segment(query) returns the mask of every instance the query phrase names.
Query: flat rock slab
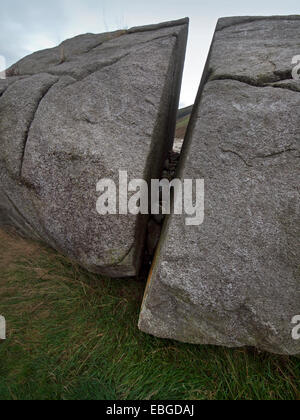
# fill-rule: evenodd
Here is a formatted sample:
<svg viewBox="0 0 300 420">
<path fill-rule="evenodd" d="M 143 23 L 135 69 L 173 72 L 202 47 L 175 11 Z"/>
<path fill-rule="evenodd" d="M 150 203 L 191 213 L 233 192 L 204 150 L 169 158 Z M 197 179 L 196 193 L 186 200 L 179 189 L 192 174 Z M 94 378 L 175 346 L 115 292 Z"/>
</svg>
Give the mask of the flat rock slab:
<svg viewBox="0 0 300 420">
<path fill-rule="evenodd" d="M 129 180 L 159 178 L 165 159 L 172 147 L 173 141 L 188 29 L 188 18 L 178 21 L 98 35 L 86 34 L 66 41 L 56 48 L 38 52 L 26 57 L 7 70 L 7 79 L 0 82 L 0 219 L 9 218 L 12 224 L 27 236 L 42 240 L 91 271 L 114 277 L 136 276 L 140 267 L 148 221 L 147 217 L 120 215 L 100 216 L 96 210 L 96 203 L 100 193 L 96 193 L 96 185 L 102 178 L 110 178 L 118 184 L 119 170 L 127 171 Z"/>
<path fill-rule="evenodd" d="M 205 218 L 202 226 L 185 226 L 185 216 L 171 215 L 166 222 L 148 282 L 139 322 L 140 329 L 155 336 L 193 343 L 219 345 L 231 347 L 253 346 L 276 354 L 300 354 L 300 340 L 292 339 L 292 319 L 300 313 L 300 202 L 299 197 L 300 165 L 300 104 L 299 82 L 290 79 L 291 86 L 274 87 L 276 74 L 288 76 L 292 71 L 291 59 L 299 52 L 300 17 L 277 17 L 273 18 L 248 18 L 220 19 L 184 146 L 179 177 L 183 179 L 205 179 Z"/>
</svg>

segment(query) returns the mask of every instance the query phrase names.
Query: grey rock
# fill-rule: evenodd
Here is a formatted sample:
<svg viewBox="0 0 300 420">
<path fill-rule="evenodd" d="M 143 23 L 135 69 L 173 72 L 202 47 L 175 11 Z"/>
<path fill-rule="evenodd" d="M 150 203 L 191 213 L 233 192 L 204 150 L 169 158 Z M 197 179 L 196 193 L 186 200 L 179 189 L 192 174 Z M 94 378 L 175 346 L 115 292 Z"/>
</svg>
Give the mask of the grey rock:
<svg viewBox="0 0 300 420">
<path fill-rule="evenodd" d="M 41 100 L 54 83 L 58 81 L 58 78 L 45 73 L 39 74 L 29 78 L 17 80 L 6 89 L 1 98 L 0 103 L 0 113 L 1 117 L 0 124 L 0 158 L 5 164 L 8 171 L 12 176 L 17 177 L 21 174 L 21 169 L 25 146 L 29 132 L 29 128 Z"/>
<path fill-rule="evenodd" d="M 285 21 L 294 21 L 300 19 L 300 15 L 292 15 L 280 16 L 273 15 L 275 16 L 238 16 L 222 18 L 218 19 L 218 24 L 216 30 L 219 31 L 234 26 L 242 25 L 250 23 L 261 22 L 259 23 L 269 24 L 270 20 L 273 23 Z"/>
<path fill-rule="evenodd" d="M 242 76 L 256 80 L 262 75 L 269 75 L 268 57 L 274 54 L 278 42 L 280 68 L 289 68 L 290 58 L 295 53 L 296 33 L 299 40 L 300 20 L 277 18 L 263 21 L 254 19 L 251 23 L 245 22 L 233 27 L 230 19 L 220 21 L 225 29 L 217 31 L 201 85 L 185 143 L 180 166 L 180 178 L 205 179 L 205 218 L 202 226 L 185 226 L 185 216 L 170 215 L 166 220 L 144 299 L 139 324 L 141 330 L 152 335 L 191 343 L 219 345 L 230 347 L 253 346 L 273 353 L 294 355 L 300 353 L 300 340 L 292 339 L 292 318 L 300 313 L 300 207 L 299 192 L 300 170 L 300 134 L 299 93 L 288 89 L 254 86 L 237 80 Z M 213 80 L 226 62 L 229 80 Z M 261 22 L 266 30 L 260 32 L 257 49 L 251 47 Z M 272 45 L 268 44 L 271 33 L 274 38 Z M 246 65 L 251 55 L 251 67 Z M 282 39 L 286 33 L 291 37 Z M 239 28 L 239 37 L 234 31 Z M 232 64 L 226 61 L 229 55 Z M 284 64 L 283 56 L 289 59 Z M 282 43 L 287 51 L 281 50 Z"/>
<path fill-rule="evenodd" d="M 300 16 L 276 16 L 272 17 L 246 17 L 224 18 L 219 20 L 214 39 L 213 47 L 211 51 L 210 63 L 211 79 L 225 79 L 230 78 L 261 86 L 287 80 L 291 81 L 292 77 L 292 58 L 299 54 Z"/>
<path fill-rule="evenodd" d="M 11 221 L 24 235 L 36 238 L 45 242 L 91 271 L 113 277 L 135 276 L 139 270 L 146 237 L 148 218 L 141 216 L 114 215 L 100 216 L 96 211 L 96 203 L 100 194 L 96 192 L 96 185 L 101 178 L 112 178 L 118 186 L 119 169 L 128 171 L 128 180 L 159 178 L 166 158 L 172 147 L 186 44 L 188 25 L 188 19 L 139 29 L 97 35 L 87 34 L 66 41 L 56 48 L 35 53 L 23 59 L 10 68 L 7 73 L 10 77 L 1 83 L 0 112 L 0 202 L 1 214 L 9 217 Z"/>
</svg>

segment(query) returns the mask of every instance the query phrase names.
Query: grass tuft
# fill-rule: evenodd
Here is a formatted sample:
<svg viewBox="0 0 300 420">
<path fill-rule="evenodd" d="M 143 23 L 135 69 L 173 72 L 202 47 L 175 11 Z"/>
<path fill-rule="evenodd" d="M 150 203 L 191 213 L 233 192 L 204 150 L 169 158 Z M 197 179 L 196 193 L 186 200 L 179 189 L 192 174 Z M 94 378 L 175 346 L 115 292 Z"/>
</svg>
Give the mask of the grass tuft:
<svg viewBox="0 0 300 420">
<path fill-rule="evenodd" d="M 210 346 L 196 346 L 158 339 L 141 333 L 136 327 L 145 284 L 136 280 L 111 280 L 88 273 L 59 254 L 37 244 L 0 231 L 0 314 L 6 317 L 8 338 L 0 344 L 0 399 L 24 400 L 59 399 L 69 400 L 110 399 L 156 400 L 169 399 L 213 400 L 244 399 L 299 399 L 300 362 L 297 358 L 276 356 L 245 349 L 232 350 Z"/>
</svg>

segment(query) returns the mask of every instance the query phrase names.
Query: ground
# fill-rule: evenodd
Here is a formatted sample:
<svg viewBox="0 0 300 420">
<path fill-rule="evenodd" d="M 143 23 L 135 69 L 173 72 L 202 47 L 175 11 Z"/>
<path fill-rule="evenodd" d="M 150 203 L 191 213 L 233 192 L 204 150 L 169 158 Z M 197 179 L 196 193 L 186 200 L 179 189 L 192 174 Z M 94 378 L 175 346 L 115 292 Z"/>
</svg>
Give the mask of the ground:
<svg viewBox="0 0 300 420">
<path fill-rule="evenodd" d="M 193 106 L 189 106 L 178 111 L 176 129 L 175 138 L 179 139 L 183 139 L 185 136 L 188 124 L 190 119 Z"/>
<path fill-rule="evenodd" d="M 197 346 L 159 339 L 140 333 L 137 324 L 145 283 L 134 279 L 112 280 L 90 274 L 54 251 L 36 243 L 22 239 L 13 233 L 7 233 L 0 229 L 0 314 L 6 317 L 8 340 L 0 342 L 0 400 L 7 399 L 117 399 L 150 400 L 173 399 L 177 400 L 188 399 L 196 400 L 207 399 L 300 399 L 299 385 L 300 371 L 300 361 L 296 358 L 259 353 L 252 349 L 228 349 L 209 346 Z"/>
</svg>

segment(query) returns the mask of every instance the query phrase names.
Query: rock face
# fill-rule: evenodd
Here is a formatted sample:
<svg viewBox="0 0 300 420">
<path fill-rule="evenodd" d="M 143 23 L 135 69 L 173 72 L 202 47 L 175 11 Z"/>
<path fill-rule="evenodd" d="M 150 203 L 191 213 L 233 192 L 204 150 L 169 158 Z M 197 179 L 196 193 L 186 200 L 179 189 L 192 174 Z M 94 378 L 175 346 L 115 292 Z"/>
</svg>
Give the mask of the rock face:
<svg viewBox="0 0 300 420">
<path fill-rule="evenodd" d="M 271 18 L 245 18 L 221 19 L 218 24 L 212 47 L 185 143 L 180 172 L 180 178 L 205 179 L 205 218 L 202 226 L 185 226 L 185 216 L 171 215 L 166 223 L 149 279 L 139 322 L 140 329 L 155 336 L 193 343 L 220 345 L 231 347 L 252 346 L 277 354 L 300 354 L 300 340 L 292 339 L 292 318 L 300 314 L 300 207 L 299 192 L 300 170 L 300 81 L 291 80 L 292 56 L 299 55 L 300 17 L 275 17 Z"/>
<path fill-rule="evenodd" d="M 96 211 L 96 203 L 100 193 L 96 193 L 96 185 L 100 179 L 109 178 L 118 183 L 119 170 L 127 171 L 129 180 L 158 178 L 173 141 L 188 29 L 188 19 L 173 22 L 98 35 L 87 34 L 66 41 L 56 48 L 38 52 L 21 60 L 7 71 L 8 79 L 0 81 L 0 213 L 2 221 L 7 219 L 25 235 L 41 240 L 73 259 L 91 271 L 114 277 L 136 275 L 139 269 L 144 245 L 148 219 L 141 216 L 114 215 L 100 216 Z"/>
</svg>

